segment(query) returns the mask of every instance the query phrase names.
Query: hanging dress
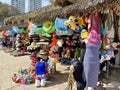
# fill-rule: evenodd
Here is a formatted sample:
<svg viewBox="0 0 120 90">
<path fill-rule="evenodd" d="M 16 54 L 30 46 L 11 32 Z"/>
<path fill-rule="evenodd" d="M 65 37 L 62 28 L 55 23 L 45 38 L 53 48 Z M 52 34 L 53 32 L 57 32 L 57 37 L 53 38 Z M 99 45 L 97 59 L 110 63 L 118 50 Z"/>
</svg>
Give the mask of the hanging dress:
<svg viewBox="0 0 120 90">
<path fill-rule="evenodd" d="M 86 44 L 86 49 L 83 63 L 84 69 L 84 74 L 86 82 L 86 90 L 88 90 L 88 87 L 92 87 L 95 88 L 97 84 L 98 79 L 99 67 L 99 51 L 101 44 L 100 42 L 97 44 L 92 43 L 88 41 L 89 42 L 85 42 Z M 90 26 L 90 31 L 95 30 L 99 35 L 100 33 L 100 23 L 99 16 L 97 15 L 94 14 L 96 13 L 91 13 L 89 18 L 90 22 L 89 24 Z"/>
<path fill-rule="evenodd" d="M 98 80 L 99 66 L 100 62 L 99 64 L 99 51 L 101 44 L 100 43 L 96 44 L 90 43 L 92 42 L 87 42 L 86 45 L 86 50 L 84 58 L 83 67 L 84 65 L 84 71 L 86 83 L 86 90 L 87 90 L 88 87 L 96 87 L 97 82 Z"/>
<path fill-rule="evenodd" d="M 114 30 L 113 17 L 113 13 L 108 13 L 107 16 L 107 18 L 105 22 L 105 25 L 106 37 L 110 39 L 114 39 L 114 32 L 115 34 Z"/>
<path fill-rule="evenodd" d="M 90 26 L 89 29 L 90 31 L 89 32 L 92 30 L 96 30 L 99 35 L 100 33 L 100 20 L 98 14 L 99 13 L 91 13 L 89 17 L 89 22 L 90 20 L 89 25 Z"/>
<path fill-rule="evenodd" d="M 119 17 L 118 25 L 118 29 L 119 41 L 120 39 L 120 15 Z"/>
</svg>

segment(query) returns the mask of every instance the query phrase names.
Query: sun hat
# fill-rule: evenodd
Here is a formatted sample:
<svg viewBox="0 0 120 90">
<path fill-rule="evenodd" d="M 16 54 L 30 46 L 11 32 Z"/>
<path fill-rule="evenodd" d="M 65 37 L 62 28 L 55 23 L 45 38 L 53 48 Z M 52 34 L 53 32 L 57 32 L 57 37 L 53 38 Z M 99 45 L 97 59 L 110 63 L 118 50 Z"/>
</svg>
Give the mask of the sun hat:
<svg viewBox="0 0 120 90">
<path fill-rule="evenodd" d="M 48 53 L 44 50 L 42 48 L 39 53 L 40 55 L 44 55 Z"/>
<path fill-rule="evenodd" d="M 35 44 L 37 43 L 33 42 L 32 42 L 30 46 L 27 47 L 28 51 L 30 49 L 37 49 L 39 46 Z"/>
<path fill-rule="evenodd" d="M 16 38 L 16 41 L 21 41 L 21 38 Z"/>
<path fill-rule="evenodd" d="M 45 60 L 49 57 L 48 56 L 47 54 L 43 55 L 45 54 L 39 54 L 38 52 L 37 57 L 38 57 Z"/>
<path fill-rule="evenodd" d="M 16 48 L 17 51 L 22 50 L 20 48 Z"/>
<path fill-rule="evenodd" d="M 57 43 L 58 46 L 61 47 L 62 47 L 62 40 L 58 40 Z"/>
<path fill-rule="evenodd" d="M 22 43 L 19 43 L 15 46 L 19 48 L 22 46 Z"/>
<path fill-rule="evenodd" d="M 35 44 L 41 45 L 39 44 L 43 44 L 48 45 L 49 43 L 49 41 L 47 40 L 42 39 L 40 40 Z"/>
<path fill-rule="evenodd" d="M 15 37 L 20 38 L 22 36 L 19 34 Z"/>
<path fill-rule="evenodd" d="M 97 44 L 100 42 L 100 34 L 98 34 L 96 30 L 91 30 L 87 38 L 88 41 L 92 43 Z"/>
</svg>

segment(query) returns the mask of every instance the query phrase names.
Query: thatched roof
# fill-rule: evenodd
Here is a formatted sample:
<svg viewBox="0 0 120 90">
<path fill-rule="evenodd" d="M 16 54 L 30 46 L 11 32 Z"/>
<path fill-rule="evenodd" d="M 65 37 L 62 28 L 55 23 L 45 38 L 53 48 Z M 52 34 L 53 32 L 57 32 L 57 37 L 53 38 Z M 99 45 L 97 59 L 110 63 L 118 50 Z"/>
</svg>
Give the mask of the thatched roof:
<svg viewBox="0 0 120 90">
<path fill-rule="evenodd" d="M 63 18 L 67 17 L 71 15 L 78 15 L 82 12 L 86 12 L 84 13 L 88 12 L 87 13 L 94 9 L 109 6 L 107 5 L 111 5 L 111 2 L 115 3 L 113 2 L 116 1 L 116 0 L 68 0 L 66 1 L 70 1 L 75 4 L 72 4 L 70 5 L 62 8 L 58 6 L 54 6 L 52 5 L 45 7 L 39 9 L 25 14 L 14 16 L 10 17 L 4 20 L 7 22 L 14 22 L 16 21 L 21 22 L 19 21 L 24 20 L 26 22 L 31 18 L 35 19 L 35 22 L 39 23 L 38 24 L 42 22 L 43 21 L 51 20 L 55 20 L 56 17 L 60 17 Z M 79 2 L 80 3 L 75 3 L 75 1 Z M 113 5 L 115 4 L 113 4 L 112 7 L 117 7 Z M 117 0 L 119 2 L 120 0 Z"/>
<path fill-rule="evenodd" d="M 91 8 L 92 9 L 103 7 L 103 5 L 106 6 L 110 3 L 114 2 L 116 0 L 85 0 L 82 2 L 76 3 L 65 7 L 58 10 L 55 10 L 41 14 L 37 15 L 35 18 L 35 22 L 39 23 L 46 20 L 55 20 L 56 17 L 63 17 L 63 18 L 67 17 L 71 15 L 77 15 L 78 13 L 78 15 L 82 12 L 89 12 Z"/>
<path fill-rule="evenodd" d="M 11 30 L 13 26 L 13 25 L 5 25 L 1 27 L 0 28 L 0 32 L 4 30 Z M 28 25 L 26 24 L 16 24 L 18 25 L 14 25 L 16 26 L 20 28 L 24 28 Z"/>
<path fill-rule="evenodd" d="M 76 3 L 83 2 L 85 0 L 67 0 L 72 3 Z"/>
<path fill-rule="evenodd" d="M 73 3 L 68 0 L 50 0 L 53 5 L 55 6 L 59 6 L 63 7 L 73 4 Z"/>
<path fill-rule="evenodd" d="M 62 8 L 58 6 L 49 5 L 49 6 L 44 7 L 30 12 L 20 15 L 13 16 L 5 19 L 4 21 L 7 22 L 13 22 L 18 21 L 19 23 L 22 19 L 23 20 L 27 22 L 31 17 L 31 19 L 35 17 L 40 14 L 42 14 L 46 12 L 48 12 L 54 10 Z"/>
</svg>

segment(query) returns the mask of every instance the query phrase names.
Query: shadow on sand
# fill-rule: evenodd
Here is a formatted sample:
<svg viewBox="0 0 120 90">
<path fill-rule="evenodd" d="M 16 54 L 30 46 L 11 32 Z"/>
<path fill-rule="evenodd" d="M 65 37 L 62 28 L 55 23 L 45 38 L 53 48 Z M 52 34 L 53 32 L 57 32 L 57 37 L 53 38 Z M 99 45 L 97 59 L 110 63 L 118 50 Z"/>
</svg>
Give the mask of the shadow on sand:
<svg viewBox="0 0 120 90">
<path fill-rule="evenodd" d="M 68 73 L 62 73 L 59 71 L 57 71 L 53 74 L 49 75 L 49 79 L 50 83 L 47 83 L 46 86 L 47 87 L 61 84 L 67 82 L 68 78 Z"/>
</svg>

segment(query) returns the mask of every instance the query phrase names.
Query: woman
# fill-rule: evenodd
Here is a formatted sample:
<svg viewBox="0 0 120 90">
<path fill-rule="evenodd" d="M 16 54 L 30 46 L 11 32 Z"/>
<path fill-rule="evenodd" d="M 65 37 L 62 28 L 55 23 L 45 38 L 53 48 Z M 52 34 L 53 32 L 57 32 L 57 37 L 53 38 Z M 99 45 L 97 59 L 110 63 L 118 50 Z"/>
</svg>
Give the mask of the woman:
<svg viewBox="0 0 120 90">
<path fill-rule="evenodd" d="M 96 30 L 91 30 L 87 38 L 88 39 L 86 39 L 83 41 L 81 41 L 86 43 L 86 50 L 84 58 L 84 60 L 83 64 L 85 77 L 86 83 L 86 90 L 92 90 L 88 88 L 92 88 L 95 89 L 97 84 L 98 79 L 99 67 L 99 63 L 100 65 L 99 60 L 99 50 L 101 45 L 100 40 L 100 36 L 97 32 Z"/>
</svg>

